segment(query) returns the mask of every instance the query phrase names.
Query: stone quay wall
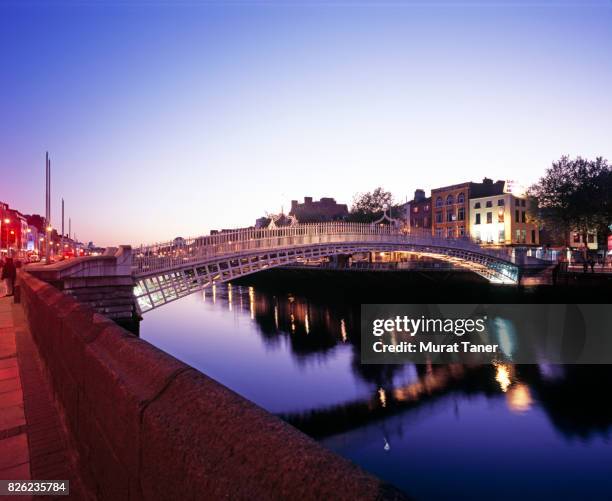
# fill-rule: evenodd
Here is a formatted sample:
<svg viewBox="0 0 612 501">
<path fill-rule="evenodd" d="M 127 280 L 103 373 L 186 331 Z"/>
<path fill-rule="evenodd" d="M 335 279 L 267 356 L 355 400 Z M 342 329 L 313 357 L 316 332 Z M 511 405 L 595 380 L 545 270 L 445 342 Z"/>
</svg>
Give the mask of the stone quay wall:
<svg viewBox="0 0 612 501">
<path fill-rule="evenodd" d="M 94 498 L 105 500 L 190 500 L 203 499 L 314 500 L 405 499 L 403 494 L 317 443 L 291 426 L 198 371 L 133 335 L 88 306 L 24 271 L 18 275 L 22 301 L 31 331 L 45 365 L 85 483 Z"/>
</svg>

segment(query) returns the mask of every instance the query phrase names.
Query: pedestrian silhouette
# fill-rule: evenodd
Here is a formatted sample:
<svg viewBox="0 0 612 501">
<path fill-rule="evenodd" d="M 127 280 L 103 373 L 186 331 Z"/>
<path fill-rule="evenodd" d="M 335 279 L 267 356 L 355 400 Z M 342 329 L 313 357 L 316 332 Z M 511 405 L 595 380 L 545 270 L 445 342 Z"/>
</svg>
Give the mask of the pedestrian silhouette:
<svg viewBox="0 0 612 501">
<path fill-rule="evenodd" d="M 14 285 L 16 277 L 16 269 L 12 258 L 7 257 L 3 267 L 2 268 L 1 279 L 5 280 L 7 292 L 6 291 L 6 296 L 12 296 L 14 292 Z"/>
</svg>

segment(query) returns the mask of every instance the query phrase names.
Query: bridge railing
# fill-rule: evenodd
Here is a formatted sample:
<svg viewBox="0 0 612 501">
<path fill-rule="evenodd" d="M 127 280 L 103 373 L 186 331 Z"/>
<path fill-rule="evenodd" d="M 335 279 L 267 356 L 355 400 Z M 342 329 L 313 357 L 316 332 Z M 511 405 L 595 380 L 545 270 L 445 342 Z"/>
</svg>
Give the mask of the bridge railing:
<svg viewBox="0 0 612 501">
<path fill-rule="evenodd" d="M 282 249 L 313 244 L 354 243 L 385 243 L 392 244 L 403 243 L 452 248 L 481 253 L 506 261 L 510 260 L 509 252 L 502 250 L 484 249 L 469 238 L 444 238 L 436 237 L 425 231 L 406 233 L 388 225 L 377 225 L 358 223 L 333 222 L 329 223 L 299 225 L 270 229 L 261 229 L 251 228 L 186 239 L 180 238 L 171 241 L 134 249 L 133 268 L 136 274 L 142 274 L 180 267 L 195 262 L 217 257 L 243 253 L 250 251 Z"/>
</svg>

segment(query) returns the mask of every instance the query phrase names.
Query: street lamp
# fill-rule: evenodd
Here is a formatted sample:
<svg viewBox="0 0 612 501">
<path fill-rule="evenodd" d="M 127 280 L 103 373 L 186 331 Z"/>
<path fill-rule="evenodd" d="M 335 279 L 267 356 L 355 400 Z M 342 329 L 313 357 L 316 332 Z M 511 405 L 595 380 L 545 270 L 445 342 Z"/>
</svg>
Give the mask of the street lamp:
<svg viewBox="0 0 612 501">
<path fill-rule="evenodd" d="M 46 264 L 50 264 L 52 245 L 51 238 L 52 226 L 49 224 L 46 228 L 46 247 L 45 251 L 46 259 Z"/>
</svg>

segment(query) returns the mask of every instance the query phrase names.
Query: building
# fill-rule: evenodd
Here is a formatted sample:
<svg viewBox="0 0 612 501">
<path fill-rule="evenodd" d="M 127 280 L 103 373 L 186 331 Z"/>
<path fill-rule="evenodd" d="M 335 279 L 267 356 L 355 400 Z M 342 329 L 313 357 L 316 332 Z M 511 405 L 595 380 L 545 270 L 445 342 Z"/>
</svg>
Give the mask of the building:
<svg viewBox="0 0 612 501">
<path fill-rule="evenodd" d="M 569 239 L 568 246 L 573 249 L 584 249 L 585 245 L 583 233 L 576 231 L 571 231 Z M 598 250 L 598 245 L 597 230 L 587 232 L 587 240 L 586 245 L 587 249 L 592 250 Z"/>
<path fill-rule="evenodd" d="M 433 236 L 450 238 L 463 237 L 467 234 L 467 221 L 468 205 L 471 183 L 468 182 L 439 188 L 432 189 L 431 193 L 432 215 L 432 232 Z"/>
<path fill-rule="evenodd" d="M 546 227 L 541 229 L 540 234 L 540 240 L 541 244 L 548 247 L 563 248 L 570 248 L 574 250 L 585 250 L 584 237 L 581 231 L 563 231 L 557 228 L 552 228 Z M 589 250 L 594 251 L 599 249 L 598 240 L 598 233 L 596 230 L 592 230 L 587 233 L 587 243 L 586 248 Z"/>
<path fill-rule="evenodd" d="M 599 242 L 599 234 L 596 228 L 589 229 L 586 236 L 586 247 L 583 232 L 576 230 L 578 229 L 567 230 L 561 220 L 557 224 L 551 223 L 540 228 L 539 235 L 541 245 L 550 248 L 569 248 L 575 250 L 584 250 L 585 248 L 592 251 L 598 250 L 601 243 L 604 250 L 607 242 Z M 553 215 L 549 209 L 545 208 L 538 208 L 539 218 L 545 220 L 549 218 L 554 221 Z"/>
<path fill-rule="evenodd" d="M 19 211 L 10 208 L 8 204 L 0 202 L 0 251 L 6 254 L 10 251 L 11 254 L 21 255 L 27 250 L 28 240 L 28 234 L 30 230 L 26 217 L 22 215 Z"/>
<path fill-rule="evenodd" d="M 434 189 L 431 192 L 431 201 L 433 214 L 432 229 L 432 234 L 439 237 L 454 238 L 465 237 L 469 235 L 470 209 L 469 199 L 503 193 L 505 181 L 498 181 L 494 182 L 490 179 L 484 178 L 482 183 L 467 182 Z"/>
<path fill-rule="evenodd" d="M 331 221 L 336 220 L 340 220 L 348 216 L 348 208 L 346 204 L 338 204 L 334 198 L 322 198 L 318 201 L 313 201 L 312 197 L 304 197 L 304 203 L 299 204 L 297 200 L 292 200 L 289 215 L 296 217 L 300 223 L 319 222 Z"/>
<path fill-rule="evenodd" d="M 430 231 L 432 223 L 431 197 L 425 197 L 425 191 L 421 189 L 416 189 L 414 195 L 414 199 L 399 206 L 402 213 L 402 216 L 410 232 L 416 232 L 424 230 L 424 229 Z"/>
<path fill-rule="evenodd" d="M 41 236 L 39 235 L 38 228 L 33 225 L 28 225 L 28 230 L 26 242 L 26 248 L 27 252 L 32 252 L 38 254 L 40 251 L 41 244 L 40 240 Z"/>
<path fill-rule="evenodd" d="M 539 245 L 540 239 L 538 226 L 534 222 L 529 222 L 527 214 L 527 200 L 524 194 L 520 194 L 510 186 L 504 187 L 501 192 L 494 188 L 489 195 L 470 198 L 469 205 L 469 235 L 479 243 L 498 246 L 505 245 Z"/>
</svg>

